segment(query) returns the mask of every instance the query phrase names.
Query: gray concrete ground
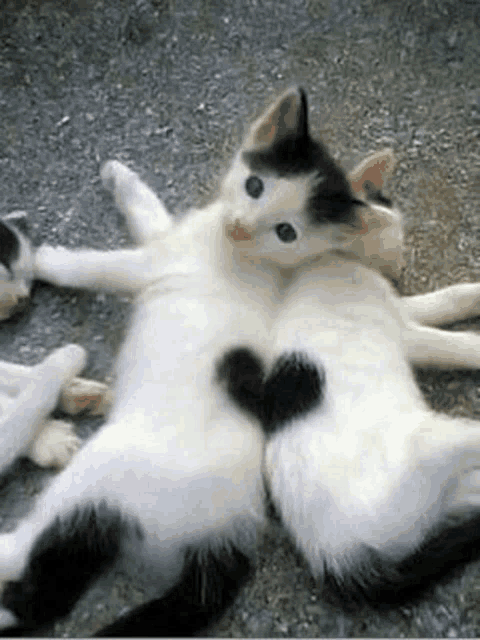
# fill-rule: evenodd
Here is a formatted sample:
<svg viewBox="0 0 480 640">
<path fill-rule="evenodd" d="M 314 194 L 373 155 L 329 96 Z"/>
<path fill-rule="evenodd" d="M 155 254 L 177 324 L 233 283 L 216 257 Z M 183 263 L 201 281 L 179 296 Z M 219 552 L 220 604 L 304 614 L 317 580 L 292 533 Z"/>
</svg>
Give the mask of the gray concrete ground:
<svg viewBox="0 0 480 640">
<path fill-rule="evenodd" d="M 247 123 L 284 87 L 297 82 L 309 91 L 312 125 L 347 168 L 369 151 L 390 145 L 396 148 L 400 163 L 390 193 L 405 213 L 408 231 L 408 265 L 399 287 L 404 294 L 426 292 L 450 283 L 480 280 L 479 136 L 480 120 L 479 66 L 479 0 L 251 0 L 218 2 L 214 0 L 0 0 L 0 214 L 19 208 L 28 210 L 34 242 L 113 249 L 130 243 L 123 221 L 99 182 L 99 165 L 108 158 L 118 158 L 139 172 L 177 216 L 190 205 L 208 200 Z M 257 575 L 211 636 L 282 637 L 476 637 L 480 631 L 480 572 L 477 564 L 432 591 L 421 604 L 382 614 L 366 611 L 348 614 L 326 604 L 287 540 L 272 532 L 263 545 Z M 129 301 L 84 291 L 62 290 L 37 283 L 29 312 L 0 326 L 0 358 L 28 364 L 38 362 L 53 348 L 74 340 L 90 351 L 86 375 L 103 381 L 108 375 L 130 313 Z M 460 415 L 480 415 L 480 373 L 418 371 L 418 381 L 435 410 Z M 54 636 L 88 635 L 146 596 L 120 575 L 107 602 L 87 595 L 68 619 L 55 625 Z M 52 475 L 21 460 L 0 483 L 1 529 L 12 529 Z M 78 420 L 78 432 L 86 438 L 101 424 L 99 420 Z M 480 328 L 476 320 L 455 325 L 452 329 Z"/>
</svg>

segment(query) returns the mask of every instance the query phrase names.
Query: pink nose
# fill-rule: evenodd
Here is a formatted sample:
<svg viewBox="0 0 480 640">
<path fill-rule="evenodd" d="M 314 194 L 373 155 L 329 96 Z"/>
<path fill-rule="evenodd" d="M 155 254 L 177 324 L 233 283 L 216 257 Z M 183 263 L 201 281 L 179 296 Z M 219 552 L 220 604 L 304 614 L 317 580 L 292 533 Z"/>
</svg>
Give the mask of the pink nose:
<svg viewBox="0 0 480 640">
<path fill-rule="evenodd" d="M 233 225 L 228 225 L 227 229 L 227 233 L 230 238 L 236 243 L 244 241 L 248 241 L 252 240 L 253 229 L 236 221 Z"/>
</svg>

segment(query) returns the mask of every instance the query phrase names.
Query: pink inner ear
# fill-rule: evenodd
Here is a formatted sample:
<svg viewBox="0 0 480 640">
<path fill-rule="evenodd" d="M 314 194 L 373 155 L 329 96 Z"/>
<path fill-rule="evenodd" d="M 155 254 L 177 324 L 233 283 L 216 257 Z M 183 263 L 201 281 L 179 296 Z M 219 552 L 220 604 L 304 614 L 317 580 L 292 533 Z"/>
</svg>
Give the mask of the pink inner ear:
<svg viewBox="0 0 480 640">
<path fill-rule="evenodd" d="M 262 124 L 257 133 L 257 141 L 263 144 L 270 144 L 274 138 L 276 131 L 276 127 L 273 121 L 274 119 L 275 113 L 272 113 L 269 118 L 266 122 Z"/>
<path fill-rule="evenodd" d="M 387 159 L 382 160 L 384 161 L 379 161 L 372 166 L 367 168 L 362 175 L 359 180 L 355 181 L 351 183 L 353 189 L 357 192 L 361 191 L 365 182 L 368 181 L 372 182 L 375 187 L 380 188 L 382 187 L 384 182 L 383 178 L 383 174 L 385 173 L 387 163 Z"/>
</svg>

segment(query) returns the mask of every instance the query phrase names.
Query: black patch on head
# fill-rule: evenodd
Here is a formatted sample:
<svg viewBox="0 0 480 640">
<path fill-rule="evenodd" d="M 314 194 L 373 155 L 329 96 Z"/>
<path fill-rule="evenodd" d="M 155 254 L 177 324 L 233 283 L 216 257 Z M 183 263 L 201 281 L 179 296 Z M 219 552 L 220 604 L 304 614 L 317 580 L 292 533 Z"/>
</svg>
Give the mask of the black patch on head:
<svg viewBox="0 0 480 640">
<path fill-rule="evenodd" d="M 363 548 L 362 561 L 354 570 L 340 578 L 327 570 L 324 584 L 325 598 L 333 604 L 351 611 L 368 605 L 378 610 L 386 610 L 409 604 L 418 604 L 423 598 L 434 596 L 434 590 L 438 584 L 445 584 L 456 575 L 460 575 L 467 563 L 477 561 L 480 557 L 480 515 L 477 509 L 471 508 L 469 515 L 463 512 L 461 516 L 452 513 L 443 517 L 443 522 L 436 526 L 419 546 L 400 561 L 395 561 L 386 554 L 368 547 Z"/>
<path fill-rule="evenodd" d="M 110 507 L 105 503 L 95 506 L 90 504 L 78 508 L 65 518 L 58 519 L 38 536 L 30 555 L 28 565 L 21 579 L 14 582 L 8 582 L 1 600 L 3 606 L 10 610 L 20 619 L 23 631 L 39 635 L 40 628 L 53 624 L 55 620 L 67 615 L 78 599 L 96 578 L 113 564 L 119 553 L 122 539 L 127 530 L 126 522 L 117 508 Z M 143 537 L 137 525 L 134 530 L 136 536 Z"/>
<path fill-rule="evenodd" d="M 15 261 L 18 260 L 20 252 L 20 242 L 15 232 L 4 222 L 0 219 L 0 263 L 12 274 L 12 266 Z"/>
<path fill-rule="evenodd" d="M 139 607 L 98 632 L 94 637 L 192 637 L 205 636 L 208 628 L 219 620 L 224 612 L 234 601 L 238 593 L 252 573 L 252 565 L 247 556 L 234 547 L 214 554 L 210 550 L 200 563 L 197 552 L 192 551 L 187 554 L 183 573 L 177 585 L 164 596 Z"/>
<path fill-rule="evenodd" d="M 367 196 L 367 201 L 387 207 L 392 207 L 393 203 L 391 199 L 383 195 L 380 189 L 377 189 L 371 181 L 368 180 L 363 183 L 363 188 Z"/>
<path fill-rule="evenodd" d="M 264 188 L 263 181 L 257 176 L 250 176 L 246 181 L 245 188 L 249 196 L 255 199 L 259 198 L 263 192 Z"/>
<path fill-rule="evenodd" d="M 265 149 L 242 152 L 242 158 L 253 173 L 273 174 L 278 177 L 285 178 L 311 174 L 314 185 L 308 201 L 308 212 L 311 224 L 318 225 L 331 222 L 354 225 L 358 222 L 355 213 L 355 204 L 363 204 L 356 200 L 344 172 L 339 167 L 323 145 L 310 137 L 308 129 L 308 110 L 305 92 L 300 88 L 301 106 L 299 117 L 300 122 L 296 133 L 284 137 Z"/>
<path fill-rule="evenodd" d="M 275 362 L 269 375 L 265 375 L 264 365 L 252 350 L 246 347 L 232 349 L 225 354 L 216 366 L 216 381 L 226 386 L 226 391 L 239 407 L 259 419 L 265 433 L 270 435 L 282 428 L 285 424 L 293 419 L 307 414 L 322 404 L 326 382 L 324 373 L 302 353 L 293 352 L 280 356 Z"/>
</svg>

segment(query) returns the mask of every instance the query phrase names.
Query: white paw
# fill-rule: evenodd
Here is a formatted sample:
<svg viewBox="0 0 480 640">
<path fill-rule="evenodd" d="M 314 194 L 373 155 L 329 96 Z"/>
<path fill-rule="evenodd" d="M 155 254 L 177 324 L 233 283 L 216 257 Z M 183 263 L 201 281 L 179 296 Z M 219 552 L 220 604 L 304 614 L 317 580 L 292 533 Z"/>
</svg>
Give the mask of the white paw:
<svg viewBox="0 0 480 640">
<path fill-rule="evenodd" d="M 116 189 L 116 181 L 123 178 L 124 180 L 129 177 L 132 172 L 123 164 L 115 160 L 110 160 L 105 163 L 102 168 L 100 174 L 104 188 L 111 193 L 114 193 Z"/>
<path fill-rule="evenodd" d="M 90 416 L 105 415 L 111 407 L 113 399 L 113 393 L 106 384 L 91 380 L 80 378 L 74 378 L 70 384 L 62 391 L 60 399 L 60 408 L 71 416 L 86 411 Z"/>
<path fill-rule="evenodd" d="M 10 611 L 6 609 L 0 607 L 0 630 L 14 626 L 18 625 L 18 621 L 15 615 Z M 0 588 L 3 592 L 3 586 L 0 582 Z"/>
<path fill-rule="evenodd" d="M 40 434 L 30 446 L 27 452 L 28 457 L 41 467 L 53 467 L 61 469 L 67 465 L 67 464 L 80 447 L 81 441 L 74 432 L 73 425 L 65 421 L 53 420 L 49 420 L 46 424 Z"/>
</svg>

